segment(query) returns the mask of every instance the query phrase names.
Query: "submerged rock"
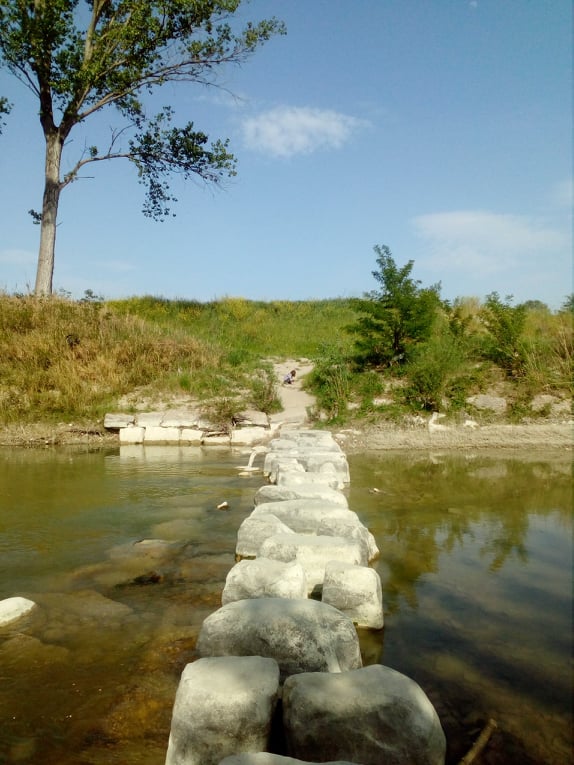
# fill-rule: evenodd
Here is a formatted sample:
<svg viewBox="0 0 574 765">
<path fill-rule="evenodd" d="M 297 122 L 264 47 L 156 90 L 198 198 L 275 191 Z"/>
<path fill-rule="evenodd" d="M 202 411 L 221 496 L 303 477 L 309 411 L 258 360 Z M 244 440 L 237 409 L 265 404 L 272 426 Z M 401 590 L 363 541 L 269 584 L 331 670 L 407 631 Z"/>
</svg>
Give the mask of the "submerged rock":
<svg viewBox="0 0 574 765">
<path fill-rule="evenodd" d="M 0 626 L 8 624 L 21 618 L 29 613 L 36 607 L 36 602 L 23 597 L 16 596 L 6 599 L 0 600 Z"/>
</svg>

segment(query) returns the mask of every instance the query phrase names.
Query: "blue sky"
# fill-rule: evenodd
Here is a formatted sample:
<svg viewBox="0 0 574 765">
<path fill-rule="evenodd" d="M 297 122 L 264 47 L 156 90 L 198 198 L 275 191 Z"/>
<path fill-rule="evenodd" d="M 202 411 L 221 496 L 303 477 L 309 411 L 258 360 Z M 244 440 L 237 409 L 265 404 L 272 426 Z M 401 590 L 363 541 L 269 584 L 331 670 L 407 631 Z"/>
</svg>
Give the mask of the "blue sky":
<svg viewBox="0 0 574 765">
<path fill-rule="evenodd" d="M 182 123 L 191 120 L 214 139 L 228 137 L 238 160 L 238 175 L 221 189 L 176 179 L 172 188 L 179 200 L 175 217 L 158 224 L 142 216 L 143 191 L 131 166 L 121 160 L 87 167 L 86 178 L 63 190 L 53 286 L 80 297 L 87 288 L 108 298 L 146 294 L 206 301 L 228 296 L 267 300 L 298 300 L 357 296 L 376 287 L 374 245 L 388 245 L 398 265 L 415 260 L 413 275 L 427 285 L 442 282 L 442 297 L 483 296 L 493 291 L 514 296 L 516 302 L 537 298 L 557 309 L 572 288 L 572 12 L 570 0 L 253 0 L 240 11 L 245 20 L 275 16 L 286 21 L 288 35 L 272 39 L 243 66 L 222 70 L 217 90 L 170 84 L 154 98 L 154 106 L 172 105 Z M 0 140 L 0 288 L 10 292 L 33 289 L 39 231 L 26 211 L 41 208 L 43 153 L 36 103 L 25 88 L 4 74 L 0 76 L 0 92 L 15 104 Z M 67 150 L 69 167 L 86 144 L 105 143 L 112 127 L 122 127 L 112 110 L 72 138 Z"/>
</svg>

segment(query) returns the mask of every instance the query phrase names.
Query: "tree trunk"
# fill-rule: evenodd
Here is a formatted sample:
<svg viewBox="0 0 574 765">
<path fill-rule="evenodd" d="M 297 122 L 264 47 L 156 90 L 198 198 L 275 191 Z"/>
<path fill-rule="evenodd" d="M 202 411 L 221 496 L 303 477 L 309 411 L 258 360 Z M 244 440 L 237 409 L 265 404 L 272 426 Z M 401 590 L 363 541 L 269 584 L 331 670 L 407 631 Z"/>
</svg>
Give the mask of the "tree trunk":
<svg viewBox="0 0 574 765">
<path fill-rule="evenodd" d="M 60 166 L 63 144 L 58 130 L 48 131 L 45 137 L 46 143 L 45 168 L 45 184 L 43 198 L 40 241 L 35 288 L 36 296 L 52 295 L 52 286 L 54 266 L 56 231 L 59 199 L 62 186 L 60 182 Z"/>
</svg>

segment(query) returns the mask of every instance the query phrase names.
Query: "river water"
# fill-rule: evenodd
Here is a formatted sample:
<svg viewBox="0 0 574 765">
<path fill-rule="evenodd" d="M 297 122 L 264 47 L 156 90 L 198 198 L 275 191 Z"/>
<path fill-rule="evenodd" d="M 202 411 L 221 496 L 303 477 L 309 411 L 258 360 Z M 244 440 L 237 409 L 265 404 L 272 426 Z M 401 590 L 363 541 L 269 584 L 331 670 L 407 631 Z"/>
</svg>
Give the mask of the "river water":
<svg viewBox="0 0 574 765">
<path fill-rule="evenodd" d="M 0 763 L 32 763 L 36 765 L 164 764 L 172 705 L 181 670 L 194 655 L 195 640 L 204 618 L 218 607 L 225 577 L 233 564 L 236 532 L 263 480 L 261 473 L 239 475 L 248 458 L 242 452 L 215 448 L 125 447 L 113 450 L 0 450 L 0 598 L 23 594 L 39 605 L 27 618 L 0 629 Z M 439 713 L 448 741 L 447 765 L 459 761 L 491 717 L 498 726 L 480 760 L 483 765 L 568 765 L 572 759 L 572 479 L 570 453 L 501 451 L 489 453 L 373 453 L 351 456 L 350 505 L 374 534 L 382 555 L 375 565 L 383 582 L 385 629 L 360 634 L 364 664 L 381 662 L 409 675 L 423 687 Z M 225 500 L 229 510 L 216 509 Z"/>
</svg>

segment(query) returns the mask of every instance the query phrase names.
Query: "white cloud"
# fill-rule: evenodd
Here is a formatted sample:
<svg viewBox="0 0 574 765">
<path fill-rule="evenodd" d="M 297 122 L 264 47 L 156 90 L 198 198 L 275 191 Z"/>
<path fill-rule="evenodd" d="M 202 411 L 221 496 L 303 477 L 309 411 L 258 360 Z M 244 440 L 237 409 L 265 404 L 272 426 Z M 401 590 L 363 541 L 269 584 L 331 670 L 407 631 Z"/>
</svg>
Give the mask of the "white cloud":
<svg viewBox="0 0 574 765">
<path fill-rule="evenodd" d="M 516 269 L 529 257 L 543 258 L 561 251 L 568 246 L 567 237 L 560 231 L 526 216 L 510 215 L 478 210 L 469 210 L 421 215 L 412 220 L 417 233 L 430 249 L 430 257 L 426 262 L 434 267 L 452 269 L 462 272 L 485 275 Z"/>
<path fill-rule="evenodd" d="M 29 251 L 17 249 L 0 250 L 0 262 L 7 265 L 20 266 L 35 265 L 37 260 L 37 253 L 33 253 Z"/>
<path fill-rule="evenodd" d="M 320 149 L 339 149 L 349 140 L 354 131 L 369 124 L 362 120 L 330 110 L 300 107 L 280 106 L 243 121 L 242 126 L 244 140 L 248 148 L 281 157 L 287 157 L 299 154 L 307 154 Z"/>
</svg>

